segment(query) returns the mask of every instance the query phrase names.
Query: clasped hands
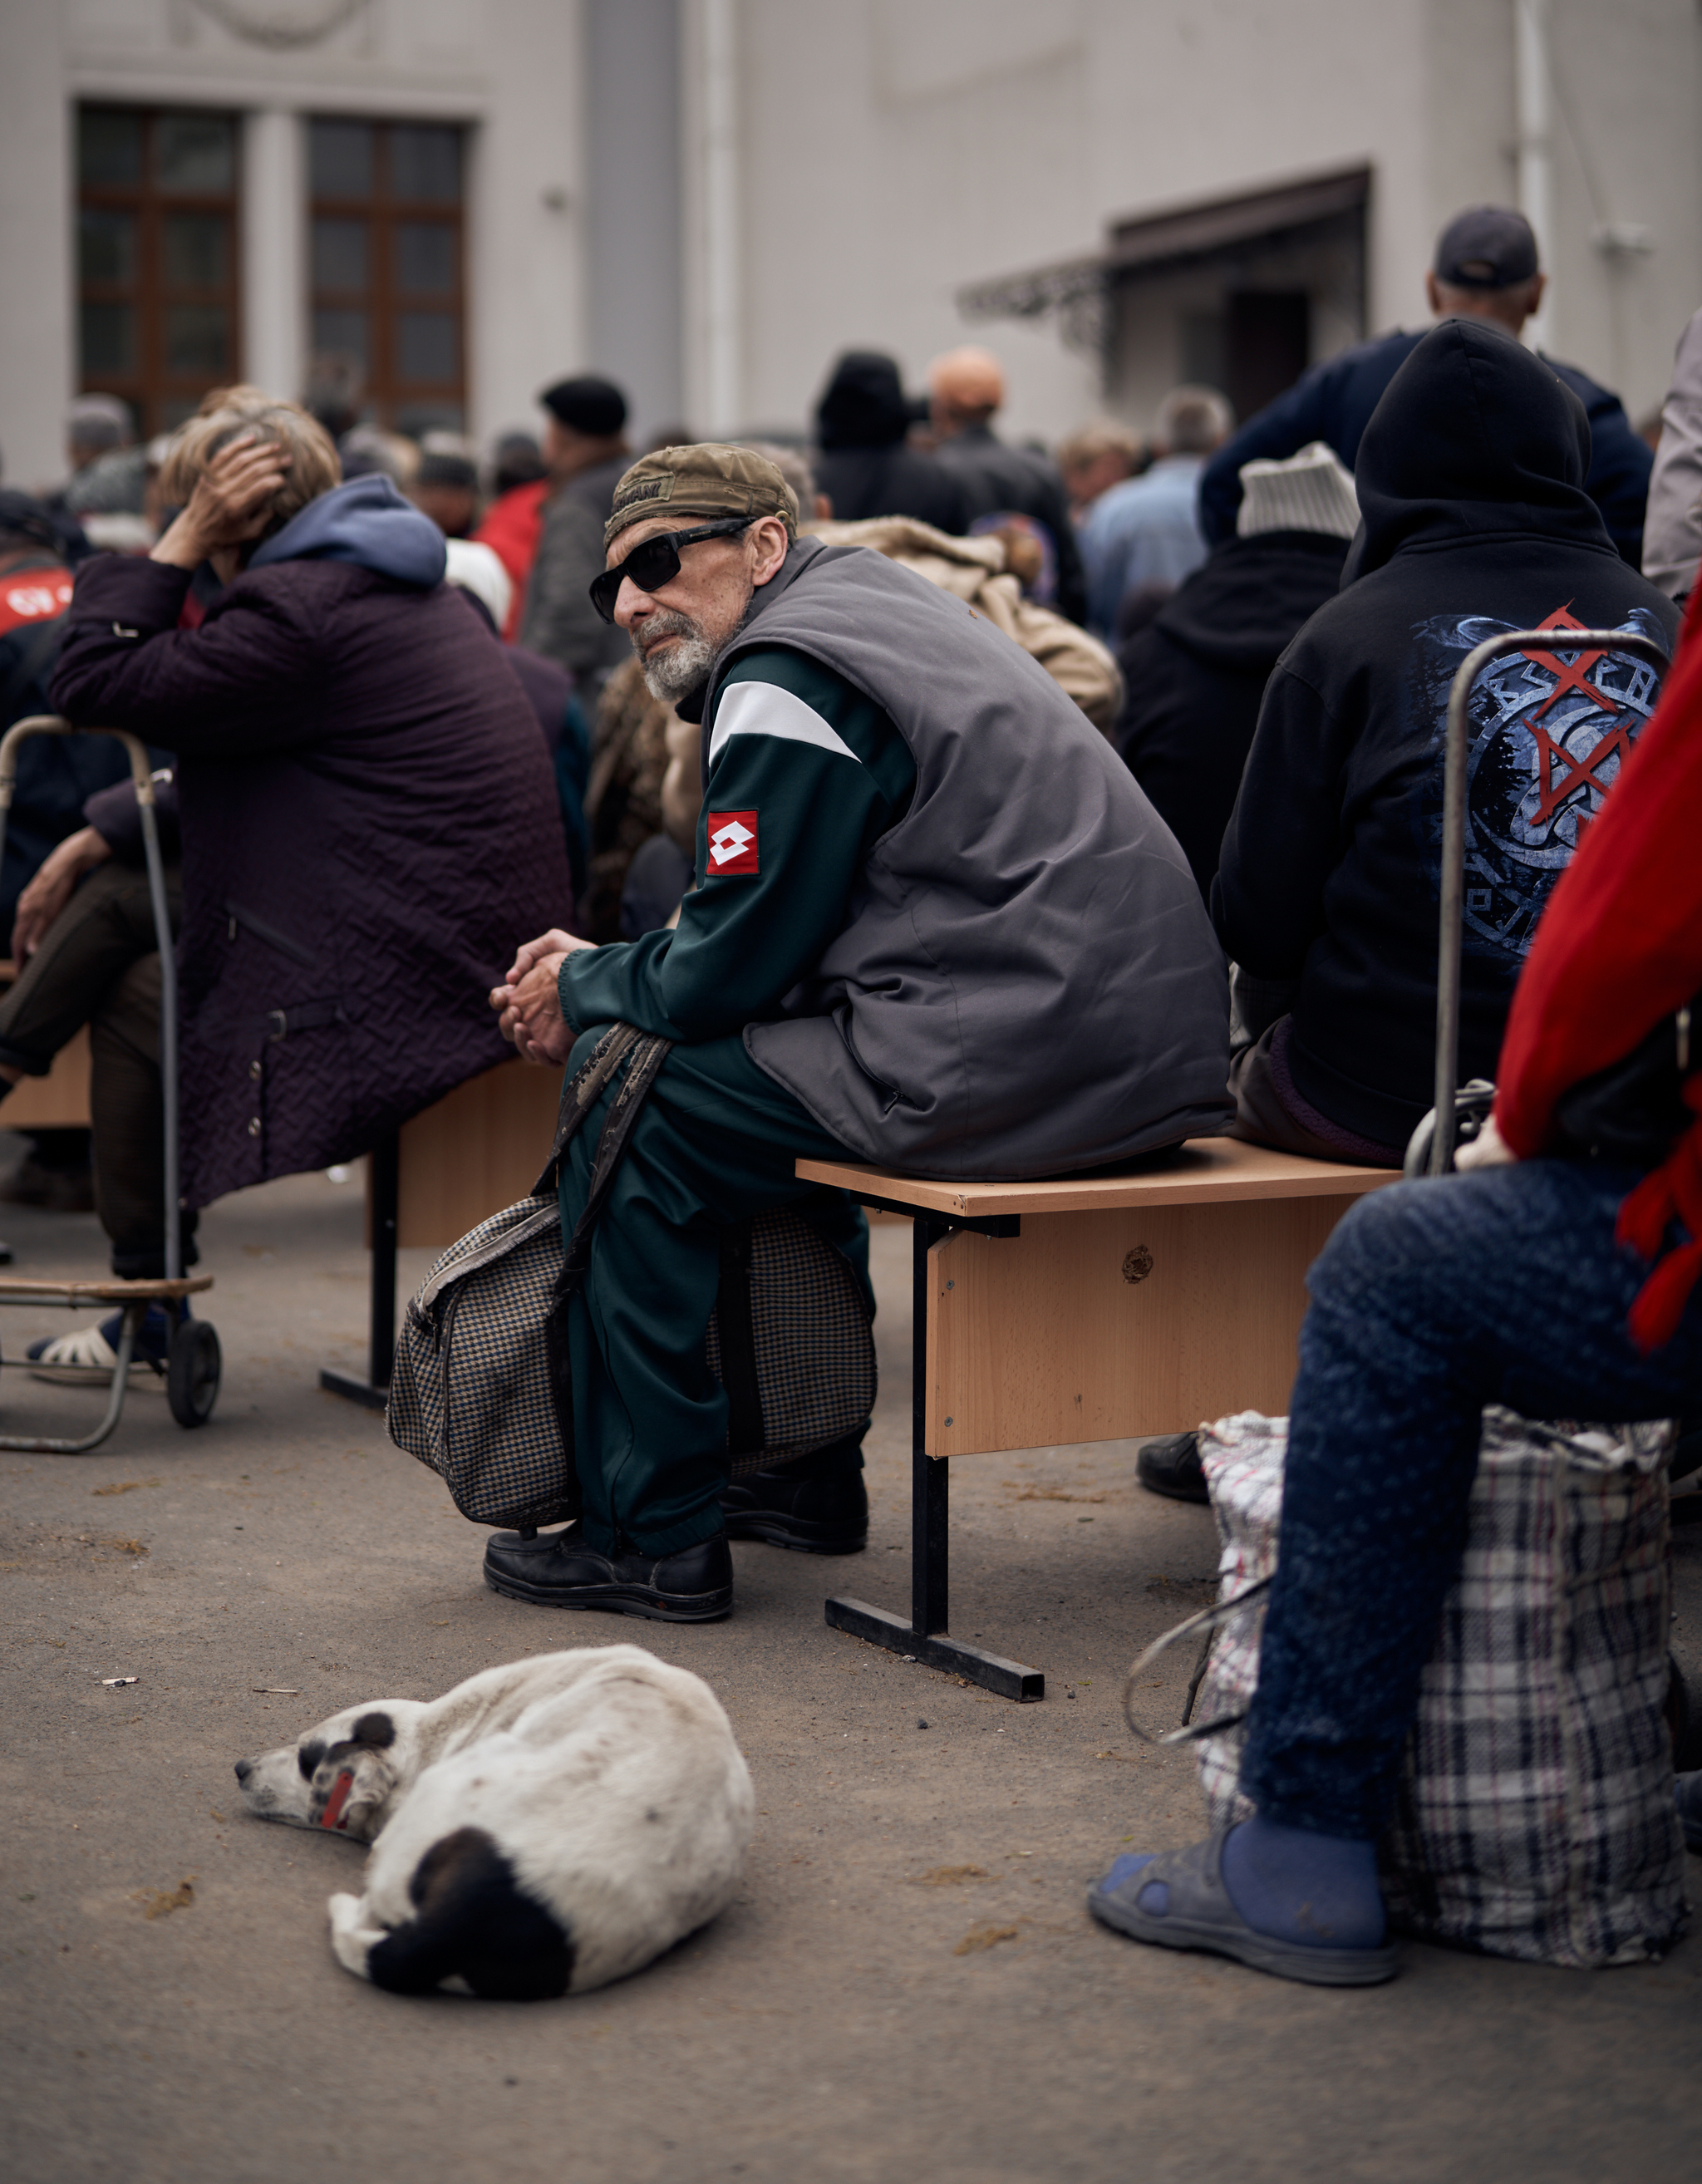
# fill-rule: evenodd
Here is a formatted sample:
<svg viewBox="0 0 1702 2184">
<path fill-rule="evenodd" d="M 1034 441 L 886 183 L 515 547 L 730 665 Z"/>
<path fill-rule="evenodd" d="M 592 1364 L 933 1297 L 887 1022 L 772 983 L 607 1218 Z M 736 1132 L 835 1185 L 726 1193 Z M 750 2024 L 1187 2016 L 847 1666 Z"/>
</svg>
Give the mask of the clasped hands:
<svg viewBox="0 0 1702 2184">
<path fill-rule="evenodd" d="M 499 1030 L 513 1043 L 522 1059 L 543 1065 L 564 1066 L 570 1054 L 575 1036 L 562 1016 L 558 983 L 560 970 L 568 955 L 595 945 L 555 928 L 521 947 L 502 983 L 490 989 L 490 1006 L 499 1012 Z"/>
</svg>

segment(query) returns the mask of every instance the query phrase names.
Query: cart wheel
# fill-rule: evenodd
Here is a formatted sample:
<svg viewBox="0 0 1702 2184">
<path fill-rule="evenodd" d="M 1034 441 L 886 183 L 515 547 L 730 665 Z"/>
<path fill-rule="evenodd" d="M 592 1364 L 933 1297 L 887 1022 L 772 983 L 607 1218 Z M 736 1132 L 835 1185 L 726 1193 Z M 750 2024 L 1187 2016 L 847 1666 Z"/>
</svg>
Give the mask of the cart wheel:
<svg viewBox="0 0 1702 2184">
<path fill-rule="evenodd" d="M 167 1369 L 167 1395 L 171 1412 L 180 1426 L 187 1429 L 203 1425 L 211 1415 L 220 1387 L 221 1351 L 216 1332 L 206 1321 L 184 1318 L 174 1331 L 170 1346 Z"/>
</svg>

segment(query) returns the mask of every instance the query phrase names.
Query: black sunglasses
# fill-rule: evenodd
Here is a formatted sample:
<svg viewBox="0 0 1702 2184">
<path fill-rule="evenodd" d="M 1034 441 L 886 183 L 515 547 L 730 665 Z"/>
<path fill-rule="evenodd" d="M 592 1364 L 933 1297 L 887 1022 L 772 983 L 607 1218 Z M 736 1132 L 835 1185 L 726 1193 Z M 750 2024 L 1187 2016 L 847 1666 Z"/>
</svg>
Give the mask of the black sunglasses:
<svg viewBox="0 0 1702 2184">
<path fill-rule="evenodd" d="M 616 604 L 622 582 L 629 577 L 640 590 L 650 593 L 671 582 L 679 572 L 681 549 L 711 538 L 734 535 L 745 531 L 753 519 L 727 519 L 689 530 L 653 536 L 639 544 L 622 562 L 598 574 L 589 588 L 590 599 L 600 616 L 607 623 L 614 623 Z"/>
</svg>

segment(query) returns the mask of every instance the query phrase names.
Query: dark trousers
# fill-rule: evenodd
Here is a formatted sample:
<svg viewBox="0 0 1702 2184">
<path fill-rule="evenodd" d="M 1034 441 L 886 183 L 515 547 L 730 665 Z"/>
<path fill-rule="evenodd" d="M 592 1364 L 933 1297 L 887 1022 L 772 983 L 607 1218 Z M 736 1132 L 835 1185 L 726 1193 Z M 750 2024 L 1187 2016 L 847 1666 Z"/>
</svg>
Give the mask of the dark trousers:
<svg viewBox="0 0 1702 2184">
<path fill-rule="evenodd" d="M 1626 1314 L 1649 1268 L 1613 1238 L 1619 1204 L 1638 1178 L 1633 1171 L 1545 1160 L 1387 1188 L 1360 1201 L 1338 1226 L 1312 1270 L 1292 1403 L 1276 1574 L 1269 1603 L 1240 1786 L 1267 1819 L 1329 1835 L 1368 1841 L 1386 1824 L 1402 1747 L 1415 1720 L 1420 1673 L 1433 1648 L 1443 1599 L 1461 1564 L 1483 1407 L 1498 1403 L 1529 1418 L 1627 1422 L 1694 1412 L 1702 1397 L 1702 1292 L 1693 1297 L 1677 1336 L 1651 1357 L 1640 1357 L 1625 1332 Z"/>
<path fill-rule="evenodd" d="M 113 1272 L 125 1279 L 158 1279 L 165 1273 L 164 1111 L 159 1069 L 160 968 L 146 873 L 114 862 L 98 867 L 85 878 L 0 1006 L 0 1060 L 31 1075 L 45 1075 L 57 1053 L 85 1023 L 90 1028 L 92 1056 L 91 1105 L 96 1197 L 99 1218 L 111 1241 Z M 181 1214 L 184 1265 L 193 1264 L 196 1216 Z M 180 914 L 180 875 L 168 867 L 166 885 L 175 931 Z"/>
<path fill-rule="evenodd" d="M 793 1172 L 796 1157 L 855 1158 L 752 1060 L 738 1036 L 672 1050 L 639 1113 L 594 1236 L 586 1280 L 568 1315 L 576 1461 L 584 1498 L 585 1543 L 599 1552 L 673 1552 L 713 1535 L 722 1526 L 718 1497 L 728 1478 L 727 1397 L 705 1361 L 705 1339 L 718 1285 L 721 1230 L 756 1212 L 793 1203 L 851 1262 L 869 1301 L 867 1221 L 846 1194 L 800 1181 Z M 586 1201 L 597 1134 L 614 1089 L 611 1085 L 575 1138 L 560 1188 L 564 1238 L 571 1234 Z M 596 1027 L 578 1040 L 568 1067 L 577 1070 L 608 1027 Z"/>
</svg>

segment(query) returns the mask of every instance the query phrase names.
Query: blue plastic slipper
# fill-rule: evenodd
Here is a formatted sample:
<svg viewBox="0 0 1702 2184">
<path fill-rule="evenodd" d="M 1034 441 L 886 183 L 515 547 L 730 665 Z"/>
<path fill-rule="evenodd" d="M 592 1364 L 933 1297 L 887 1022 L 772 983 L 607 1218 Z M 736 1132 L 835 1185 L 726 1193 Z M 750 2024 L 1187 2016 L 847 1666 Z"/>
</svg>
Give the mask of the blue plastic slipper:
<svg viewBox="0 0 1702 2184">
<path fill-rule="evenodd" d="M 1398 1969 L 1398 1949 L 1391 1944 L 1370 1948 L 1334 1948 L 1292 1942 L 1258 1932 L 1246 1922 L 1228 1897 L 1219 1869 L 1225 1829 L 1185 1849 L 1119 1860 L 1088 1897 L 1088 1908 L 1098 1921 L 1137 1941 L 1168 1947 L 1219 1953 L 1267 1973 L 1306 1983 L 1335 1986 L 1377 1984 L 1391 1979 Z M 1156 1886 L 1161 1891 L 1144 1909 L 1140 1900 Z"/>
</svg>

